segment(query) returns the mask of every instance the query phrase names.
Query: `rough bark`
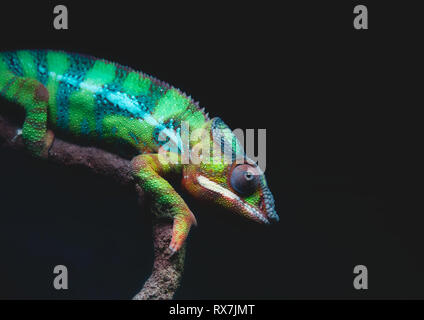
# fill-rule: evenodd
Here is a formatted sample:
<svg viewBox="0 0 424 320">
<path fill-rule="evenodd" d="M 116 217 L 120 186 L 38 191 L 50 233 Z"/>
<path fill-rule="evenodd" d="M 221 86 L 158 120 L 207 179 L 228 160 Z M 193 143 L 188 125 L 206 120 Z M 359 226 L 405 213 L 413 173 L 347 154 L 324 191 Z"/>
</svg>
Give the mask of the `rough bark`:
<svg viewBox="0 0 424 320">
<path fill-rule="evenodd" d="M 152 274 L 145 283 L 142 289 L 133 299 L 139 300 L 152 299 L 172 299 L 175 292 L 179 286 L 184 264 L 185 247 L 171 257 L 168 247 L 171 240 L 172 232 L 172 221 L 164 220 L 157 220 L 153 218 L 154 263 Z M 93 147 L 88 147 L 76 145 L 56 138 L 49 152 L 48 160 L 65 166 L 72 166 L 85 167 L 98 174 L 107 176 L 120 184 L 129 185 L 127 184 L 135 185 L 135 190 L 138 194 L 140 199 L 139 204 L 144 207 L 143 194 L 142 190 L 134 183 L 131 173 L 129 161 L 109 152 Z M 0 115 L 0 147 L 9 148 L 17 150 L 25 151 L 22 139 L 17 134 L 17 130 L 22 126 L 17 118 Z"/>
</svg>

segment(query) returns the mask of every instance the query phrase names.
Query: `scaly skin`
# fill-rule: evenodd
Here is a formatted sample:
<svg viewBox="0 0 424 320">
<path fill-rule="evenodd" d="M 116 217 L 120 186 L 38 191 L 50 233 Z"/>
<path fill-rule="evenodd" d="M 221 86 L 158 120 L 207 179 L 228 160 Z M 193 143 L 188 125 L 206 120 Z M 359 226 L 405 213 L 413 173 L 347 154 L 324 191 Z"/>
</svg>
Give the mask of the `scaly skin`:
<svg viewBox="0 0 424 320">
<path fill-rule="evenodd" d="M 169 149 L 169 141 L 179 144 L 175 137 L 182 132 L 182 122 L 188 125 L 188 134 L 201 130 L 202 136 L 188 141 L 190 150 L 197 144 L 207 138 L 211 141 L 210 146 L 221 146 L 221 142 L 229 142 L 230 149 L 239 155 L 238 142 L 225 124 L 218 118 L 211 119 L 192 99 L 177 89 L 148 75 L 114 63 L 88 56 L 56 51 L 42 50 L 30 51 L 0 52 L 0 95 L 24 108 L 26 115 L 22 130 L 22 138 L 29 152 L 35 156 L 45 158 L 54 138 L 53 132 L 80 144 L 96 145 L 132 159 L 132 168 L 135 179 L 142 189 L 151 195 L 154 203 L 161 215 L 175 219 L 170 249 L 175 252 L 182 246 L 195 219 L 193 214 L 184 201 L 167 180 L 171 176 L 180 177 L 184 189 L 193 196 L 205 200 L 263 223 L 279 219 L 274 209 L 274 201 L 261 171 L 242 154 L 245 164 L 241 166 L 235 161 L 226 164 L 223 160 L 208 163 L 193 164 L 181 161 L 184 154 L 183 148 Z M 210 160 L 213 156 L 205 154 L 202 159 Z M 167 156 L 178 161 L 173 162 L 165 161 Z M 215 132 L 216 129 L 223 129 L 225 134 Z M 170 134 L 163 140 L 163 133 Z M 169 151 L 163 155 L 160 150 Z M 250 175 L 245 172 L 253 173 L 254 179 Z"/>
</svg>

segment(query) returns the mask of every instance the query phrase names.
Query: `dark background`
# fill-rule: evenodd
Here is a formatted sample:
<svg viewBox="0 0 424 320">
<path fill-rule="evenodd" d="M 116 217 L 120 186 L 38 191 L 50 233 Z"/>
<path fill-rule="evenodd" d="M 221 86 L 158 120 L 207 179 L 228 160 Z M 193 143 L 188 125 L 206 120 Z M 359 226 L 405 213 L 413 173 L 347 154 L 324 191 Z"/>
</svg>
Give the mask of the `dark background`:
<svg viewBox="0 0 424 320">
<path fill-rule="evenodd" d="M 17 1 L 0 6 L 1 50 L 48 48 L 85 53 L 121 63 L 155 76 L 191 94 L 214 116 L 219 116 L 232 128 L 267 128 L 267 177 L 282 222 L 270 227 L 258 225 L 216 208 L 188 201 L 200 224 L 190 232 L 184 277 L 176 299 L 230 298 L 424 298 L 423 217 L 421 180 L 415 167 L 422 145 L 419 133 L 421 119 L 415 111 L 422 106 L 422 31 L 420 11 L 406 2 L 392 4 L 388 1 L 370 4 L 364 1 L 295 1 L 277 6 L 270 3 L 228 3 L 208 2 L 167 4 L 142 1 L 94 2 L 46 1 L 42 4 Z M 0 149 L 0 298 L 130 298 L 139 290 L 151 271 L 152 257 L 151 220 L 148 212 L 141 212 L 131 191 L 83 170 L 64 168 L 34 160 L 22 154 Z M 369 30 L 359 31 L 353 29 L 353 9 L 356 4 L 367 4 L 369 11 Z M 66 4 L 69 11 L 69 31 L 53 30 L 53 9 L 56 4 Z M 53 287 L 53 267 L 59 264 L 67 265 L 69 272 L 69 290 L 56 291 Z M 359 264 L 367 265 L 369 272 L 369 290 L 356 291 L 353 287 L 353 267 Z"/>
</svg>

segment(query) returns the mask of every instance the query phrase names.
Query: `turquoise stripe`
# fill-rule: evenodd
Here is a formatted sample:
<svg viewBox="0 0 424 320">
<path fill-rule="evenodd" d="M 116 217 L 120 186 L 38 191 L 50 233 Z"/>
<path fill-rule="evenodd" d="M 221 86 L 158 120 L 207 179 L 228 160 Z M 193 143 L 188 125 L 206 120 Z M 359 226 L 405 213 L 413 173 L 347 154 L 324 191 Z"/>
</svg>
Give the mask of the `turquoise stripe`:
<svg viewBox="0 0 424 320">
<path fill-rule="evenodd" d="M 44 85 L 47 85 L 48 79 L 48 71 L 47 62 L 46 51 L 44 50 L 38 50 L 34 51 L 31 51 L 32 54 L 37 68 L 37 80 Z"/>
</svg>

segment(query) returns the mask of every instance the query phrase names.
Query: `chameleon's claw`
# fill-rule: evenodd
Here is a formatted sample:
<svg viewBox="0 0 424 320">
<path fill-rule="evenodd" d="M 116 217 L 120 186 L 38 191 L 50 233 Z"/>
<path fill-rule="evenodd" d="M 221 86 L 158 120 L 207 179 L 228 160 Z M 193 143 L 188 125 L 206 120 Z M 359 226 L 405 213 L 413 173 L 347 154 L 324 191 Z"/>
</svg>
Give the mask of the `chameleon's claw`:
<svg viewBox="0 0 424 320">
<path fill-rule="evenodd" d="M 170 256 L 173 256 L 177 251 L 171 244 L 169 247 L 170 252 Z"/>
<path fill-rule="evenodd" d="M 169 247 L 169 248 L 171 252 L 171 256 L 173 255 L 181 248 L 182 244 L 177 242 L 172 239 L 170 244 Z"/>
<path fill-rule="evenodd" d="M 16 131 L 16 135 L 13 137 L 11 141 L 14 142 L 15 142 L 18 137 L 22 135 L 22 129 L 17 129 Z"/>
</svg>

